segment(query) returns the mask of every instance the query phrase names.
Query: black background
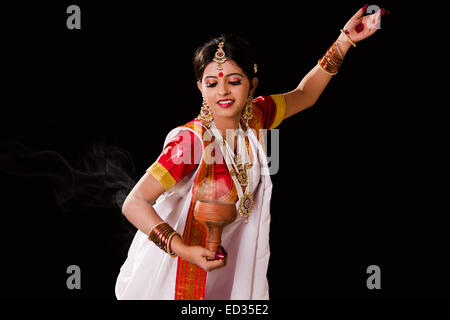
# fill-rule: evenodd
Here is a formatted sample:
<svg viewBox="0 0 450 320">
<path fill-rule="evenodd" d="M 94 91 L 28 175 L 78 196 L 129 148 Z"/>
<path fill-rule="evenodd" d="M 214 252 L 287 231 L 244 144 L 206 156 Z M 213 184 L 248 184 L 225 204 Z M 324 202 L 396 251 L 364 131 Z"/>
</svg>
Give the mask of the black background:
<svg viewBox="0 0 450 320">
<path fill-rule="evenodd" d="M 191 61 L 195 48 L 221 32 L 233 32 L 249 40 L 257 48 L 260 74 L 256 95 L 282 93 L 294 89 L 339 34 L 339 30 L 363 3 L 358 1 L 247 3 L 164 2 L 160 3 L 120 2 L 55 1 L 25 3 L 4 6 L 2 18 L 2 79 L 1 131 L 3 166 L 0 171 L 2 210 L 1 255 L 2 299 L 114 299 L 114 283 L 132 238 L 132 229 L 122 216 L 118 206 L 87 205 L 82 195 L 61 206 L 53 191 L 55 177 L 37 177 L 31 169 L 22 174 L 4 163 L 14 155 L 7 146 L 20 143 L 35 152 L 53 150 L 76 170 L 84 171 L 83 160 L 97 142 L 130 154 L 135 170 L 126 169 L 135 183 L 160 153 L 165 136 L 174 127 L 187 122 L 197 115 L 201 105 L 201 95 L 196 87 Z M 271 257 L 268 274 L 271 299 L 373 299 L 448 298 L 450 281 L 448 275 L 448 236 L 445 223 L 445 173 L 443 165 L 442 118 L 433 94 L 433 77 L 424 76 L 431 62 L 419 52 L 425 39 L 408 24 L 410 7 L 406 3 L 376 2 L 393 13 L 382 20 L 381 29 L 372 37 L 351 48 L 338 75 L 334 77 L 315 106 L 284 121 L 280 126 L 280 170 L 272 179 L 274 186 L 271 207 Z M 82 290 L 68 290 L 66 268 L 73 264 L 80 266 L 82 273 Z M 66 9 L 72 3 L 81 7 L 81 30 L 68 30 Z M 381 268 L 381 290 L 368 290 L 366 267 L 374 264 Z M 20 169 L 32 164 L 51 173 L 54 163 L 34 153 Z M 103 194 L 101 181 L 94 191 Z"/>
</svg>

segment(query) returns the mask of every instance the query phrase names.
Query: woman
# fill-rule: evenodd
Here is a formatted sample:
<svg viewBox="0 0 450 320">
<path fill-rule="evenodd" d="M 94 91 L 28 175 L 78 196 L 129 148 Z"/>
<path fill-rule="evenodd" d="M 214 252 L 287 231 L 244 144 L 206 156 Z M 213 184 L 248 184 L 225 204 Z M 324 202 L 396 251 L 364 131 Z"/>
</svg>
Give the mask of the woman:
<svg viewBox="0 0 450 320">
<path fill-rule="evenodd" d="M 252 50 L 244 40 L 231 36 L 225 36 L 211 41 L 198 49 L 194 57 L 194 66 L 198 87 L 203 97 L 203 104 L 199 116 L 192 121 L 171 131 L 165 141 L 163 152 L 155 163 L 151 166 L 129 194 L 123 205 L 122 211 L 129 221 L 139 229 L 130 248 L 127 259 L 121 269 L 116 286 L 116 296 L 120 299 L 269 299 L 266 274 L 269 258 L 269 208 L 272 185 L 267 170 L 267 164 L 262 141 L 261 129 L 272 130 L 283 120 L 313 105 L 339 68 L 347 51 L 351 46 L 375 33 L 383 10 L 375 14 L 364 16 L 367 5 L 357 12 L 348 22 L 337 39 L 314 68 L 305 76 L 296 89 L 284 94 L 252 98 L 258 84 L 256 62 Z M 221 242 L 229 254 L 221 246 L 216 253 L 205 248 L 206 229 L 194 219 L 193 212 L 196 201 L 201 199 L 212 199 L 236 204 L 238 218 L 224 229 Z"/>
</svg>

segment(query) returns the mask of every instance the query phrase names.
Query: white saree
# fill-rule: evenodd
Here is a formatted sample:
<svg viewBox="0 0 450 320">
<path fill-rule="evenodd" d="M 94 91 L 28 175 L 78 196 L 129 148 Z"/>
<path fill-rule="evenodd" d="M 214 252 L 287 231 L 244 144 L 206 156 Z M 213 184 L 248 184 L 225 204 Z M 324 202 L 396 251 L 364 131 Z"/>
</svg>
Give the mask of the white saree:
<svg viewBox="0 0 450 320">
<path fill-rule="evenodd" d="M 272 187 L 265 152 L 253 130 L 249 130 L 248 135 L 254 158 L 252 177 L 253 194 L 255 203 L 247 224 L 241 216 L 223 230 L 222 244 L 228 253 L 227 262 L 225 267 L 207 273 L 205 299 L 231 300 L 269 299 L 267 272 L 270 253 L 269 242 L 270 206 Z M 178 258 L 173 258 L 148 240 L 147 235 L 138 230 L 129 249 L 127 258 L 122 266 L 116 282 L 115 292 L 118 299 L 147 299 L 170 300 L 175 298 L 175 292 Z M 192 196 L 192 189 L 199 165 L 194 172 L 158 198 L 154 208 L 161 218 L 171 225 L 178 233 L 183 234 Z M 189 130 L 193 132 L 203 141 L 201 137 L 193 130 L 181 127 L 171 131 L 166 138 L 164 146 L 182 130 Z"/>
</svg>

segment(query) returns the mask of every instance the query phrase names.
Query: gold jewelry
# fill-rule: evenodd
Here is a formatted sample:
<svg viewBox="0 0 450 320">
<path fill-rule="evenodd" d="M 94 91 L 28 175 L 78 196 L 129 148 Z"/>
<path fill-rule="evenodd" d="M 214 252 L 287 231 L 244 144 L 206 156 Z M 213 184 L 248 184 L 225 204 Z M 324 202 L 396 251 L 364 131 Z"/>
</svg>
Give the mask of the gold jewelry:
<svg viewBox="0 0 450 320">
<path fill-rule="evenodd" d="M 240 154 L 238 154 L 234 156 L 234 160 L 237 165 L 243 164 L 242 163 L 242 158 Z"/>
<path fill-rule="evenodd" d="M 205 126 L 205 127 L 209 128 L 213 119 L 212 112 L 205 99 L 203 97 L 203 101 L 200 113 L 198 116 L 198 117 L 200 120 Z"/>
<path fill-rule="evenodd" d="M 343 62 L 343 57 L 340 55 L 339 50 L 335 41 L 320 60 L 318 62 L 319 67 L 325 72 L 331 75 L 336 75 Z"/>
<path fill-rule="evenodd" d="M 247 173 L 244 169 L 242 165 L 238 167 L 237 179 L 238 179 L 240 185 L 243 187 L 247 186 L 248 182 L 248 177 Z"/>
<path fill-rule="evenodd" d="M 238 144 L 238 155 L 243 158 L 238 159 L 227 142 L 225 146 L 218 144 L 222 153 L 239 197 L 238 213 L 244 218 L 245 223 L 248 223 L 248 219 L 254 205 L 254 202 L 252 192 L 252 174 L 251 170 L 252 166 L 246 144 L 244 132 L 239 124 L 239 127 L 237 136 Z M 211 126 L 211 132 L 219 141 L 224 140 L 219 130 L 218 130 L 213 122 Z M 236 162 L 240 159 L 242 162 L 238 163 Z M 245 194 L 244 191 L 244 186 L 245 188 Z"/>
<path fill-rule="evenodd" d="M 353 47 L 356 47 L 356 45 L 352 40 L 348 34 L 347 35 L 343 29 L 340 29 L 340 32 L 344 34 L 347 38 L 349 42 L 350 42 Z"/>
<path fill-rule="evenodd" d="M 149 234 L 148 239 L 153 242 L 161 249 L 169 254 L 173 257 L 177 256 L 171 249 L 170 245 L 172 240 L 175 235 L 179 235 L 181 237 L 170 225 L 165 222 L 161 222 L 156 225 Z"/>
<path fill-rule="evenodd" d="M 171 244 L 173 237 L 177 235 L 181 237 L 180 233 L 174 232 L 169 236 L 167 243 L 167 251 L 172 257 L 176 257 L 177 256 L 175 252 L 173 252 L 171 248 Z"/>
<path fill-rule="evenodd" d="M 223 68 L 222 64 L 226 62 L 227 60 L 225 53 L 223 49 L 224 43 L 224 41 L 220 41 L 218 45 L 218 48 L 213 59 L 213 61 L 217 63 L 217 71 L 219 71 L 223 70 Z"/>
<path fill-rule="evenodd" d="M 254 204 L 253 196 L 252 193 L 247 193 L 241 197 L 239 204 L 239 211 L 240 215 L 244 218 L 246 223 L 248 223 L 248 218 L 253 208 Z"/>
<path fill-rule="evenodd" d="M 258 66 L 255 62 L 254 67 L 254 73 L 256 74 L 258 71 Z"/>
<path fill-rule="evenodd" d="M 247 127 L 248 127 L 248 121 L 253 118 L 253 104 L 252 106 L 253 95 L 252 97 L 251 93 L 247 99 L 246 105 L 243 111 L 242 116 L 245 122 Z"/>
</svg>

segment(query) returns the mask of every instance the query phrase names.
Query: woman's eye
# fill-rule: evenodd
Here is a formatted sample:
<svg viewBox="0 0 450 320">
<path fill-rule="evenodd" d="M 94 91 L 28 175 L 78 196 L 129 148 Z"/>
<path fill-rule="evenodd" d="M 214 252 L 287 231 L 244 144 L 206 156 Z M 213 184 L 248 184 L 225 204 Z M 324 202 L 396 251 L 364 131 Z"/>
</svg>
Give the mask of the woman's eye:
<svg viewBox="0 0 450 320">
<path fill-rule="evenodd" d="M 207 82 L 206 87 L 215 87 L 217 85 L 217 81 L 216 83 L 208 83 Z"/>
<path fill-rule="evenodd" d="M 241 83 L 241 81 L 239 80 L 235 81 L 230 81 L 229 83 L 233 85 L 240 85 Z"/>
</svg>

